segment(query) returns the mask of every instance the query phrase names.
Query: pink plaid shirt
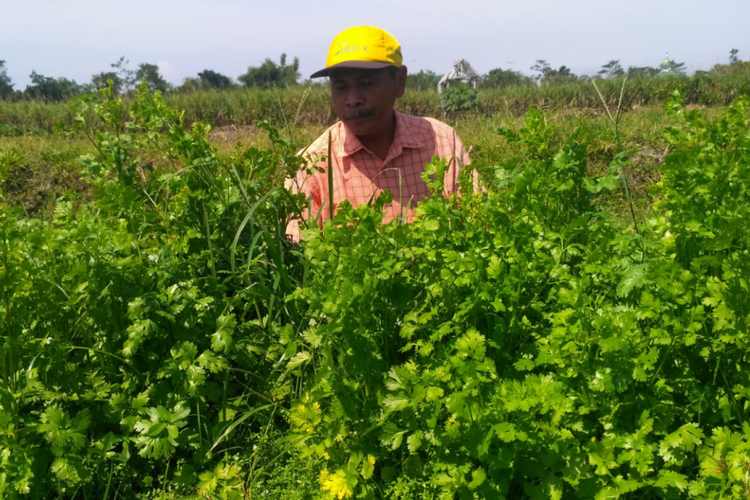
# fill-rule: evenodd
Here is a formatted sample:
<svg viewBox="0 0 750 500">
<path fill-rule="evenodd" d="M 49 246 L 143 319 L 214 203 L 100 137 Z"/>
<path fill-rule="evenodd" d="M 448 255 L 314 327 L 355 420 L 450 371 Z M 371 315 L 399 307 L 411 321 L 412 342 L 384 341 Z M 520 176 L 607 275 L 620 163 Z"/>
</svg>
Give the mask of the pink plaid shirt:
<svg viewBox="0 0 750 500">
<path fill-rule="evenodd" d="M 301 153 L 311 162 L 315 162 L 325 170 L 328 164 L 319 157 L 327 156 L 329 131 L 331 138 L 331 161 L 333 172 L 333 194 L 334 208 L 345 199 L 356 207 L 375 199 L 382 192 L 388 189 L 393 195 L 393 202 L 386 206 L 385 223 L 404 214 L 408 222 L 412 221 L 417 203 L 429 195 L 428 187 L 421 178 L 425 163 L 431 162 L 433 155 L 452 160 L 445 174 L 445 192 L 449 194 L 458 190 L 458 175 L 460 167 L 470 163 L 470 159 L 460 139 L 451 127 L 435 119 L 411 116 L 394 111 L 396 118 L 396 126 L 394 140 L 384 161 L 368 150 L 354 134 L 340 121 L 334 124 Z M 328 178 L 326 172 L 317 172 L 309 176 L 301 170 L 296 177 L 287 181 L 287 187 L 311 197 L 312 218 L 321 210 L 319 221 L 330 220 L 330 208 L 328 204 Z M 300 241 L 299 221 L 293 219 L 287 227 L 287 235 L 293 241 Z"/>
</svg>

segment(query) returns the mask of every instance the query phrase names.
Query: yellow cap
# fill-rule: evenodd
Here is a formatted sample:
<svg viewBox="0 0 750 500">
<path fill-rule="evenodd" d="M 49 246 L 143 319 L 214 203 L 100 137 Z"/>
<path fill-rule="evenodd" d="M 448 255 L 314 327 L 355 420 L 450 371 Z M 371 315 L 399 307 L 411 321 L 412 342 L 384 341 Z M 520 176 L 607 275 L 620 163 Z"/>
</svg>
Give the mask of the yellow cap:
<svg viewBox="0 0 750 500">
<path fill-rule="evenodd" d="M 394 37 L 384 30 L 378 28 L 366 26 L 360 26 L 347 29 L 338 34 L 332 42 L 327 56 L 325 68 L 311 75 L 311 78 L 328 76 L 330 70 L 335 67 L 347 67 L 373 69 L 378 69 L 390 66 L 401 67 L 402 63 L 401 47 Z"/>
</svg>

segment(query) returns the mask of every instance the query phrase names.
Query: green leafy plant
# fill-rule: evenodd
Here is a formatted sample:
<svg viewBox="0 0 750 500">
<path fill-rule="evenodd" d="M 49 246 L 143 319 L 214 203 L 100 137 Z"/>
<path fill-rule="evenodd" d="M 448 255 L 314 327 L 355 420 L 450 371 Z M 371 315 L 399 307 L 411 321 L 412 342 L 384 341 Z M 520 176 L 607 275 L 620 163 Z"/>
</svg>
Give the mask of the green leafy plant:
<svg viewBox="0 0 750 500">
<path fill-rule="evenodd" d="M 342 202 L 330 222 L 304 230 L 301 245 L 286 241 L 285 224 L 306 212 L 306 200 L 283 189 L 283 181 L 303 167 L 294 144 L 266 122 L 256 123 L 268 135 L 269 149 L 237 147 L 223 155 L 208 141 L 209 125 L 192 124 L 143 83 L 131 104 L 116 98 L 112 86 L 102 90 L 100 101 L 81 101 L 70 134 L 87 138 L 95 151 L 80 158 L 83 177 L 93 186 L 93 202 L 62 197 L 47 218 L 33 218 L 5 202 L 0 208 L 0 490 L 2 498 L 436 498 L 703 498 L 748 498 L 748 399 L 750 395 L 747 324 L 750 319 L 748 245 L 749 100 L 743 97 L 714 121 L 686 108 L 682 90 L 670 91 L 666 110 L 675 125 L 665 132 L 671 148 L 654 191 L 655 203 L 637 226 L 606 211 L 606 192 L 617 190 L 627 153 L 616 154 L 610 166 L 591 177 L 581 132 L 557 144 L 546 116 L 531 107 L 522 127 L 498 130 L 513 152 L 494 166 L 482 165 L 489 189 L 474 194 L 472 167 L 461 169 L 460 192 L 445 197 L 443 181 L 450 159 L 434 157 L 422 174 L 431 196 L 419 203 L 413 224 L 382 223 L 388 193 L 359 208 Z M 3 149 L 3 169 L 21 162 L 22 152 Z"/>
<path fill-rule="evenodd" d="M 440 95 L 440 101 L 443 111 L 447 113 L 454 113 L 462 111 L 472 110 L 477 106 L 478 94 L 475 88 L 466 85 L 454 85 L 443 90 Z"/>
</svg>

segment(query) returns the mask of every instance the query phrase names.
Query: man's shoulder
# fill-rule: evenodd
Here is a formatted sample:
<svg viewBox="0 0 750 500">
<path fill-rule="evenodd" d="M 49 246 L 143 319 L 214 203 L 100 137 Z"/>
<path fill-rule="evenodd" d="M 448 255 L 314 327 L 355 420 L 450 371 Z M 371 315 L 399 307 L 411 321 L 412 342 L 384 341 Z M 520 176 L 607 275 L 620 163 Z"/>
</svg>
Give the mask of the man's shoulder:
<svg viewBox="0 0 750 500">
<path fill-rule="evenodd" d="M 315 157 L 315 156 L 326 155 L 328 151 L 328 147 L 329 133 L 334 143 L 339 139 L 341 122 L 336 122 L 322 133 L 313 141 L 308 145 L 300 150 L 297 154 L 300 155 Z"/>
<path fill-rule="evenodd" d="M 434 136 L 440 139 L 452 138 L 455 137 L 455 130 L 449 125 L 437 119 L 429 117 L 422 117 L 400 113 L 403 120 L 411 132 L 415 135 L 425 134 Z"/>
</svg>

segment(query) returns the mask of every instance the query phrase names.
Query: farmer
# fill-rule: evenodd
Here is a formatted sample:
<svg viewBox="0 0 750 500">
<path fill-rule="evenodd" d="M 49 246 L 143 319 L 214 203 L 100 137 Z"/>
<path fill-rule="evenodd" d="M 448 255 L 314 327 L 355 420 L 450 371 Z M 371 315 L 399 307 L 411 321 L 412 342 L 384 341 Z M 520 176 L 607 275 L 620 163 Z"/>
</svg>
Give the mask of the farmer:
<svg viewBox="0 0 750 500">
<path fill-rule="evenodd" d="M 337 35 L 330 46 L 325 68 L 312 74 L 311 78 L 329 76 L 333 106 L 340 121 L 334 124 L 301 153 L 310 165 L 315 164 L 323 170 L 309 175 L 303 170 L 286 184 L 295 192 L 300 192 L 311 198 L 313 219 L 320 210 L 319 222 L 330 218 L 327 160 L 329 140 L 333 183 L 333 208 L 346 199 L 355 207 L 376 198 L 380 192 L 387 190 L 393 194 L 393 201 L 385 207 L 384 223 L 402 215 L 411 222 L 417 202 L 430 195 L 428 187 L 421 178 L 424 167 L 436 155 L 450 160 L 450 166 L 445 175 L 445 190 L 447 195 L 458 190 L 457 178 L 460 167 L 469 163 L 470 159 L 460 139 L 451 127 L 437 120 L 402 114 L 394 109 L 395 100 L 404 95 L 408 68 L 402 64 L 401 47 L 393 36 L 379 28 L 360 26 L 345 30 Z M 287 235 L 293 242 L 300 240 L 300 221 L 292 220 L 287 227 Z"/>
</svg>

